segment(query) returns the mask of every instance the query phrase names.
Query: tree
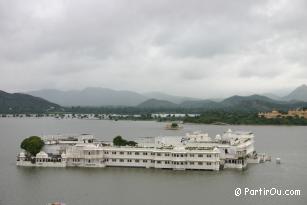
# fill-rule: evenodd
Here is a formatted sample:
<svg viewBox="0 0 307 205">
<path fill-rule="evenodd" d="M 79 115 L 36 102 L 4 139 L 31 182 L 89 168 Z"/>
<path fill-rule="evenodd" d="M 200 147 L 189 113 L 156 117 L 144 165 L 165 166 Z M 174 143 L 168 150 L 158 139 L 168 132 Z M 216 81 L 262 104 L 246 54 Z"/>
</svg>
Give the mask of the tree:
<svg viewBox="0 0 307 205">
<path fill-rule="evenodd" d="M 44 143 L 42 139 L 40 137 L 36 136 L 32 136 L 23 140 L 20 146 L 23 149 L 28 152 L 31 156 L 35 156 L 36 154 L 40 152 L 44 145 Z"/>
<path fill-rule="evenodd" d="M 172 123 L 171 124 L 172 129 L 173 128 L 177 128 L 178 126 L 178 124 L 174 122 Z"/>
<path fill-rule="evenodd" d="M 113 144 L 116 146 L 125 146 L 126 144 L 126 140 L 125 140 L 120 136 L 118 136 L 113 139 Z"/>
<path fill-rule="evenodd" d="M 127 141 L 126 145 L 132 146 L 136 146 L 138 144 L 134 141 Z"/>
<path fill-rule="evenodd" d="M 118 136 L 113 139 L 113 144 L 116 146 L 127 146 L 125 145 L 131 146 L 135 146 L 137 143 L 133 141 L 128 141 L 124 139 L 120 136 Z"/>
</svg>

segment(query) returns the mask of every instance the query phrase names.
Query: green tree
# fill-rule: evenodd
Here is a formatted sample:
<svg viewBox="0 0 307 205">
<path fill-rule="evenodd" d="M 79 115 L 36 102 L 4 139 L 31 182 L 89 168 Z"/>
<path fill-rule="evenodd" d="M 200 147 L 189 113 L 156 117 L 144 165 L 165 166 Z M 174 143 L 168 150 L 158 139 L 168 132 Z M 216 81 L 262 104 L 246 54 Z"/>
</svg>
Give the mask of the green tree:
<svg viewBox="0 0 307 205">
<path fill-rule="evenodd" d="M 178 126 L 178 124 L 174 122 L 172 123 L 171 124 L 172 129 L 173 128 L 177 128 Z"/>
<path fill-rule="evenodd" d="M 128 141 L 124 139 L 120 136 L 118 136 L 113 139 L 113 144 L 116 146 L 127 146 L 125 145 L 131 146 L 135 146 L 137 143 L 133 141 Z"/>
<path fill-rule="evenodd" d="M 127 141 L 122 138 L 121 136 L 118 136 L 113 139 L 113 144 L 116 146 L 125 146 L 127 142 Z"/>
<path fill-rule="evenodd" d="M 35 156 L 36 154 L 40 152 L 44 145 L 44 143 L 42 139 L 40 137 L 36 136 L 32 136 L 23 140 L 20 146 L 23 149 L 28 152 L 31 156 Z"/>
<path fill-rule="evenodd" d="M 138 144 L 134 141 L 127 141 L 126 145 L 132 146 L 136 146 Z"/>
</svg>

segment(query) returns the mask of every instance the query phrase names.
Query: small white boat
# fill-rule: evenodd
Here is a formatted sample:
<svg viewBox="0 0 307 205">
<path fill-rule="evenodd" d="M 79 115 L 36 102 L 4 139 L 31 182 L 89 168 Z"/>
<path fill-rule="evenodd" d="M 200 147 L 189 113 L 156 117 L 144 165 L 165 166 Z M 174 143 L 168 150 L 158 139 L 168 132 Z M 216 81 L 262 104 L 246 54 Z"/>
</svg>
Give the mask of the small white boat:
<svg viewBox="0 0 307 205">
<path fill-rule="evenodd" d="M 277 164 L 281 164 L 281 159 L 280 158 L 276 158 L 276 162 Z"/>
</svg>

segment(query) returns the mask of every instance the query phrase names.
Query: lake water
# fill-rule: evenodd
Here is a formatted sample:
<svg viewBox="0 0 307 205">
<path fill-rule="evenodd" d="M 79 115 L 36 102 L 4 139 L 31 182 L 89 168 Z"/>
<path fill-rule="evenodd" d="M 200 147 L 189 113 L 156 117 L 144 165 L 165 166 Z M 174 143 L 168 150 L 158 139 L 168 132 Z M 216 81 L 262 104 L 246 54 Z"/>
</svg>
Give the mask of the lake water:
<svg viewBox="0 0 307 205">
<path fill-rule="evenodd" d="M 175 205 L 188 204 L 192 205 L 215 204 L 271 204 L 307 205 L 306 193 L 307 189 L 307 127 L 293 126 L 225 126 L 184 124 L 184 129 L 177 131 L 163 130 L 165 124 L 156 122 L 130 121 L 69 120 L 43 119 L 11 119 L 0 119 L 0 205 L 44 205 L 48 202 L 62 201 L 69 205 L 165 205 Z M 225 170 L 217 172 L 211 171 L 181 171 L 133 168 L 104 168 L 100 169 L 86 168 L 33 168 L 15 167 L 15 157 L 19 150 L 19 146 L 22 139 L 31 135 L 66 133 L 90 133 L 103 140 L 110 140 L 117 135 L 121 135 L 126 138 L 133 139 L 137 137 L 165 135 L 183 135 L 187 132 L 198 130 L 207 131 L 212 137 L 228 129 L 254 131 L 256 138 L 256 148 L 258 152 L 268 152 L 273 158 L 280 157 L 283 164 L 277 165 L 274 160 L 271 162 L 249 166 L 246 171 L 230 170 Z M 245 196 L 235 197 L 235 187 L 255 189 L 259 188 L 297 189 L 301 190 L 301 196 Z"/>
</svg>

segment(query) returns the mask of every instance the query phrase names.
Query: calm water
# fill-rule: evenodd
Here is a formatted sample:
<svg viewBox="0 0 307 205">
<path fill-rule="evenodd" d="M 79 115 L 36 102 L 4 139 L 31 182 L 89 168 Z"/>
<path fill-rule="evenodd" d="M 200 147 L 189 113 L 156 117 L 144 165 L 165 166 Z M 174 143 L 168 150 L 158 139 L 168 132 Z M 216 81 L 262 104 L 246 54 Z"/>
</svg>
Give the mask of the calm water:
<svg viewBox="0 0 307 205">
<path fill-rule="evenodd" d="M 42 205 L 54 201 L 63 201 L 70 205 L 93 205 L 97 204 L 104 205 L 174 205 L 189 204 L 193 205 L 204 204 L 276 204 L 307 205 L 307 200 L 306 194 L 307 188 L 307 127 L 267 126 L 231 126 L 185 125 L 183 130 L 177 131 L 168 131 L 163 129 L 164 123 L 149 122 L 77 120 L 33 119 L 0 119 L 0 205 Z M 277 166 L 274 162 L 250 166 L 246 171 L 224 170 L 219 172 L 203 171 L 183 171 L 161 170 L 134 168 L 107 168 L 101 169 L 79 168 L 24 168 L 15 166 L 15 156 L 19 149 L 19 145 L 22 139 L 31 135 L 66 133 L 91 133 L 100 139 L 109 140 L 118 134 L 131 139 L 136 137 L 164 135 L 180 135 L 189 131 L 200 130 L 205 131 L 212 135 L 221 133 L 228 128 L 253 131 L 256 135 L 256 147 L 259 152 L 267 152 L 274 158 L 281 157 L 283 163 Z M 234 197 L 234 191 L 236 187 L 260 188 L 301 189 L 301 196 L 256 196 Z"/>
</svg>

